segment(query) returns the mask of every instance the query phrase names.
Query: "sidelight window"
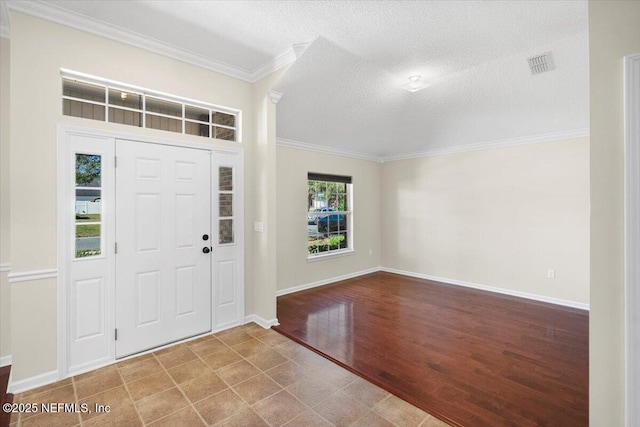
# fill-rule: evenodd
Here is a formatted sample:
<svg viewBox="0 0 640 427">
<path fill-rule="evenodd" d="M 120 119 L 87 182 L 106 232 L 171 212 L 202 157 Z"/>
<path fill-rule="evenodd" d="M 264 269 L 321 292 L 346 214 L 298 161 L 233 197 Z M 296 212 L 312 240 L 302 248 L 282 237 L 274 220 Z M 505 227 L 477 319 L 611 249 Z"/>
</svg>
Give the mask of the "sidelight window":
<svg viewBox="0 0 640 427">
<path fill-rule="evenodd" d="M 231 167 L 221 166 L 218 171 L 219 177 L 218 199 L 219 207 L 219 244 L 229 244 L 234 243 L 234 168 Z"/>
<path fill-rule="evenodd" d="M 75 158 L 75 258 L 82 258 L 101 255 L 102 251 L 102 237 L 103 233 L 102 222 L 102 155 L 76 153 Z"/>
</svg>

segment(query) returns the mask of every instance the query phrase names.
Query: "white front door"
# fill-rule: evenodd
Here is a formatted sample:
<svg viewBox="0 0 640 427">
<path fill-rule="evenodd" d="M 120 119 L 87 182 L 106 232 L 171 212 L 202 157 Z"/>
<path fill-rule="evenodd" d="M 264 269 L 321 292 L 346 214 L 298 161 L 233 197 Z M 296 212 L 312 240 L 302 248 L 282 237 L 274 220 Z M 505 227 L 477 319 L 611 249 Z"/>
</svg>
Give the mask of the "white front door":
<svg viewBox="0 0 640 427">
<path fill-rule="evenodd" d="M 122 357 L 211 330 L 211 202 L 211 156 L 208 150 L 161 145 L 116 139 L 116 242 L 117 246 L 115 279 L 116 305 L 116 358 Z"/>
</svg>

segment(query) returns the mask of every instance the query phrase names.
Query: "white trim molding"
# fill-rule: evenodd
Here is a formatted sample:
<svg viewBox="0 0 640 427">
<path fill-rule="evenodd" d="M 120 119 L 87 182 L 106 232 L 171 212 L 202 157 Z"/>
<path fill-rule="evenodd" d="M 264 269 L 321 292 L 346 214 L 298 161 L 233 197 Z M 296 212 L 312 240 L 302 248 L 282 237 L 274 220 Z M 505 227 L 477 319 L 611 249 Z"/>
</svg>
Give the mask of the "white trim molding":
<svg viewBox="0 0 640 427">
<path fill-rule="evenodd" d="M 2 2 L 3 7 L 23 13 L 112 40 L 120 42 L 202 68 L 248 82 L 253 83 L 261 79 L 296 60 L 300 49 L 295 45 L 261 65 L 250 70 L 219 61 L 214 59 L 156 39 L 62 8 L 53 4 L 36 1 L 21 1 L 7 0 Z M 7 15 L 5 25 L 4 18 L 0 28 L 2 37 L 9 38 L 9 19 Z"/>
<path fill-rule="evenodd" d="M 4 367 L 7 366 L 12 365 L 12 355 L 8 355 L 6 356 L 0 356 L 0 367 Z"/>
<path fill-rule="evenodd" d="M 505 148 L 523 145 L 552 142 L 572 139 L 589 137 L 590 133 L 589 129 L 579 129 L 567 131 L 550 133 L 492 141 L 483 142 L 444 148 L 428 150 L 412 153 L 388 156 L 379 156 L 308 143 L 282 138 L 277 138 L 277 145 L 292 148 L 300 149 L 315 152 L 335 155 L 363 160 L 374 161 L 380 163 L 403 160 L 443 155 L 472 151 L 476 151 L 500 148 Z"/>
<path fill-rule="evenodd" d="M 11 264 L 7 263 L 3 264 L 0 264 L 0 273 L 9 273 L 11 269 Z"/>
<path fill-rule="evenodd" d="M 277 104 L 282 97 L 283 95 L 283 93 L 273 90 L 269 90 L 268 93 L 268 95 L 270 99 L 273 104 Z"/>
<path fill-rule="evenodd" d="M 253 314 L 245 317 L 244 322 L 246 324 L 252 322 L 253 322 L 265 329 L 269 329 L 273 326 L 275 326 L 279 325 L 278 319 L 276 318 L 269 320 L 267 320 L 255 314 Z"/>
<path fill-rule="evenodd" d="M 355 152 L 346 150 L 323 146 L 287 139 L 277 138 L 276 143 L 277 145 L 286 147 L 327 154 L 335 155 L 363 160 L 372 161 L 380 163 L 382 162 L 383 158 L 378 156 Z"/>
<path fill-rule="evenodd" d="M 31 281 L 47 279 L 54 278 L 58 277 L 58 269 L 46 269 L 44 270 L 38 270 L 22 272 L 10 273 L 8 276 L 9 283 L 15 283 Z"/>
<path fill-rule="evenodd" d="M 472 288 L 491 292 L 559 305 L 589 311 L 589 304 L 572 301 L 518 291 L 484 285 L 452 279 L 439 277 L 386 267 L 375 267 L 369 269 L 330 278 L 277 291 L 276 294 L 277 297 L 321 286 L 326 285 L 380 271 L 439 282 L 449 284 Z"/>
<path fill-rule="evenodd" d="M 381 267 L 381 271 L 417 278 L 429 280 L 486 291 L 538 301 L 589 311 L 589 304 L 566 300 L 524 292 L 478 284 L 464 281 L 428 275 L 385 267 Z"/>
<path fill-rule="evenodd" d="M 250 74 L 250 82 L 256 82 L 260 80 L 283 67 L 295 62 L 299 56 L 296 54 L 296 45 L 293 46 L 281 54 L 269 61 L 255 68 Z M 304 44 L 306 49 L 306 44 Z"/>
<path fill-rule="evenodd" d="M 640 268 L 638 261 L 640 257 L 640 53 L 624 57 L 624 105 L 625 169 L 625 310 L 625 366 L 626 388 L 625 392 L 626 420 L 626 426 L 631 427 L 640 425 L 640 373 Z"/>
<path fill-rule="evenodd" d="M 590 133 L 589 129 L 578 129 L 566 131 L 550 133 L 521 137 L 475 143 L 437 149 L 427 150 L 420 152 L 390 156 L 382 158 L 386 162 L 442 155 L 453 154 L 463 152 L 512 147 L 514 146 L 557 141 L 580 138 L 589 137 Z"/>
<path fill-rule="evenodd" d="M 277 291 L 276 294 L 277 297 L 300 291 L 317 287 L 330 284 L 344 280 L 353 278 L 380 271 L 382 269 L 379 267 L 375 267 L 369 269 L 346 274 L 344 275 L 333 277 L 310 283 L 300 285 Z"/>
<path fill-rule="evenodd" d="M 53 383 L 59 380 L 57 370 L 53 370 L 45 373 L 33 376 L 17 381 L 11 381 L 8 388 L 8 392 L 13 393 L 18 393 L 26 391 Z"/>
</svg>

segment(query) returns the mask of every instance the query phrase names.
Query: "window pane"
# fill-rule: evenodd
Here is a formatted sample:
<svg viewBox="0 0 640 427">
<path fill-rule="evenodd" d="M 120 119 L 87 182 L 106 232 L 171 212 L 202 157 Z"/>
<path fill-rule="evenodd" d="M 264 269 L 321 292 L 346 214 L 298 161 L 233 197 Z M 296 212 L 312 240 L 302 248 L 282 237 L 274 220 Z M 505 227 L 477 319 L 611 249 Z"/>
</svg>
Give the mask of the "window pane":
<svg viewBox="0 0 640 427">
<path fill-rule="evenodd" d="M 234 239 L 233 232 L 233 219 L 223 219 L 219 221 L 219 244 L 224 244 L 233 243 Z"/>
<path fill-rule="evenodd" d="M 124 107 L 135 109 L 142 110 L 142 96 L 139 94 L 116 89 L 109 89 L 109 105 L 119 106 Z"/>
<path fill-rule="evenodd" d="M 308 255 L 315 255 L 327 252 L 349 249 L 348 230 L 348 213 L 337 213 L 341 212 L 349 212 L 348 185 L 340 182 L 332 181 L 308 180 L 307 199 L 308 210 L 307 214 L 308 240 Z"/>
<path fill-rule="evenodd" d="M 340 211 L 345 211 L 348 209 L 347 206 L 347 200 L 346 195 L 342 194 L 339 194 L 337 200 L 337 210 Z"/>
<path fill-rule="evenodd" d="M 101 105 L 96 105 L 68 99 L 63 99 L 63 115 L 83 118 L 104 121 L 105 119 L 105 107 Z"/>
<path fill-rule="evenodd" d="M 105 103 L 105 87 L 70 80 L 63 79 L 63 95 L 66 96 Z"/>
<path fill-rule="evenodd" d="M 343 249 L 348 247 L 347 242 L 347 237 L 345 232 L 337 234 L 331 234 L 329 237 L 329 242 L 330 250 L 334 250 Z"/>
<path fill-rule="evenodd" d="M 101 219 L 101 209 L 102 211 L 100 189 L 93 189 L 77 188 L 76 193 L 75 208 L 76 222 L 99 222 Z"/>
<path fill-rule="evenodd" d="M 76 243 L 75 247 L 76 251 L 76 258 L 80 258 L 85 257 L 99 255 L 101 254 L 101 224 L 76 224 Z"/>
<path fill-rule="evenodd" d="M 122 124 L 140 127 L 142 123 L 142 113 L 126 110 L 115 108 L 109 108 L 109 122 Z"/>
<path fill-rule="evenodd" d="M 187 134 L 200 136 L 209 137 L 210 126 L 204 124 L 185 121 L 185 133 Z"/>
<path fill-rule="evenodd" d="M 233 216 L 233 194 L 227 194 L 219 194 L 219 217 L 228 217 Z"/>
<path fill-rule="evenodd" d="M 209 123 L 210 119 L 209 114 L 210 114 L 209 110 L 193 106 L 185 105 L 185 118 L 204 122 Z"/>
<path fill-rule="evenodd" d="M 76 154 L 76 186 L 95 187 L 101 187 L 101 155 L 81 154 Z"/>
<path fill-rule="evenodd" d="M 182 121 L 180 120 L 164 117 L 147 114 L 146 117 L 146 128 L 156 129 L 175 132 L 182 133 Z"/>
<path fill-rule="evenodd" d="M 219 167 L 219 191 L 233 191 L 233 168 L 229 167 Z"/>
<path fill-rule="evenodd" d="M 213 111 L 213 124 L 235 127 L 235 117 L 234 115 L 217 112 Z"/>
<path fill-rule="evenodd" d="M 182 104 L 151 97 L 147 96 L 146 101 L 146 111 L 159 113 L 178 117 L 182 117 Z"/>
<path fill-rule="evenodd" d="M 213 127 L 213 133 L 214 131 L 213 137 L 219 139 L 226 140 L 235 141 L 235 130 L 231 129 L 221 128 L 217 127 Z"/>
</svg>

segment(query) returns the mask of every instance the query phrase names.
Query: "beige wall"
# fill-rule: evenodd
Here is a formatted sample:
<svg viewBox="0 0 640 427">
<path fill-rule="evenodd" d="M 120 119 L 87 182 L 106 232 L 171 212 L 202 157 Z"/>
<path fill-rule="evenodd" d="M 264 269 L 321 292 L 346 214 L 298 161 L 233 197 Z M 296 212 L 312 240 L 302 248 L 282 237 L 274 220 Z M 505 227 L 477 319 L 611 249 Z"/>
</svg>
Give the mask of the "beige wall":
<svg viewBox="0 0 640 427">
<path fill-rule="evenodd" d="M 513 147 L 443 155 L 384 163 L 382 171 L 382 260 L 385 267 L 585 304 L 589 304 L 589 154 L 588 139 L 583 139 L 523 145 Z M 555 270 L 555 279 L 547 278 L 547 269 Z"/>
<path fill-rule="evenodd" d="M 380 165 L 375 162 L 319 153 L 281 146 L 277 146 L 277 287 L 279 291 L 377 267 L 380 265 Z M 353 176 L 354 246 L 355 254 L 313 262 L 307 262 L 307 172 L 315 172 Z"/>
<path fill-rule="evenodd" d="M 19 273 L 56 268 L 56 124 L 64 124 L 105 129 L 133 134 L 142 133 L 168 139 L 202 141 L 202 138 L 61 116 L 61 90 L 60 69 L 65 68 L 185 97 L 243 110 L 243 146 L 247 157 L 255 147 L 253 98 L 257 89 L 251 84 L 103 38 L 18 13 L 11 12 L 11 155 L 11 254 L 12 272 Z M 56 366 L 56 282 L 51 280 L 30 281 L 12 284 L 13 381 L 19 380 L 53 370 Z M 254 194 L 254 180 L 245 178 L 246 201 L 252 201 Z M 254 234 L 246 232 L 245 252 L 252 252 Z M 248 273 L 245 278 L 248 293 L 253 294 L 252 274 Z M 234 143 L 216 142 L 220 146 L 241 146 Z M 245 212 L 246 219 L 253 218 L 252 212 Z"/>
<path fill-rule="evenodd" d="M 590 426 L 624 426 L 624 264 L 623 253 L 624 235 L 623 220 L 624 216 L 623 175 L 624 166 L 623 99 L 623 56 L 640 52 L 640 1 L 589 1 L 590 59 L 590 100 L 591 162 L 590 166 L 591 186 L 591 263 L 590 362 Z"/>
<path fill-rule="evenodd" d="M 10 264 L 10 215 L 9 211 L 10 203 L 9 196 L 10 174 L 9 119 L 10 115 L 9 104 L 9 86 L 10 40 L 5 38 L 0 38 L 0 358 L 11 355 L 11 299 L 10 288 L 7 277 Z"/>
</svg>

